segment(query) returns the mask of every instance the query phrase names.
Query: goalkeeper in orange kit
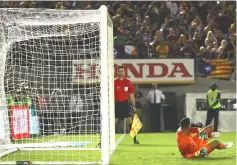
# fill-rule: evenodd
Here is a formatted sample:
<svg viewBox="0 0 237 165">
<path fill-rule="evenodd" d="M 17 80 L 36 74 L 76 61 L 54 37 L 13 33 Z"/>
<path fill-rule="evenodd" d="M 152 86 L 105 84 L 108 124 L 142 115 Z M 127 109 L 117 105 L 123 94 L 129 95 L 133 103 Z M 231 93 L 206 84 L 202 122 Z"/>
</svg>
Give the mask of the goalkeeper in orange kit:
<svg viewBox="0 0 237 165">
<path fill-rule="evenodd" d="M 181 120 L 181 127 L 176 131 L 177 141 L 178 147 L 181 154 L 184 158 L 205 157 L 215 149 L 220 149 L 218 150 L 231 148 L 234 144 L 232 142 L 222 143 L 216 140 L 209 143 L 208 142 L 209 139 L 220 136 L 220 133 L 216 132 L 213 132 L 214 126 L 210 125 L 202 129 L 195 127 L 190 127 L 191 123 L 189 118 L 185 118 Z"/>
</svg>

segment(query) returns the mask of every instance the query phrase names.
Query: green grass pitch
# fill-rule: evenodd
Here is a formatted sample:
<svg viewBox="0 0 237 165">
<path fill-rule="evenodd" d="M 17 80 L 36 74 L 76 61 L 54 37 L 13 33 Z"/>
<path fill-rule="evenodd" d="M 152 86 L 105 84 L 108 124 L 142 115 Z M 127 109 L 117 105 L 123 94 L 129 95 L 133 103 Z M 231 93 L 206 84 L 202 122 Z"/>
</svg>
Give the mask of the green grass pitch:
<svg viewBox="0 0 237 165">
<path fill-rule="evenodd" d="M 186 159 L 182 158 L 180 154 L 176 145 L 176 137 L 175 133 L 168 133 L 146 134 L 138 134 L 138 139 L 141 144 L 139 145 L 134 145 L 131 143 L 132 139 L 128 134 L 125 137 L 118 146 L 112 158 L 111 165 L 236 165 L 236 132 L 233 133 L 222 133 L 222 136 L 217 139 L 223 142 L 227 142 L 230 141 L 234 143 L 234 145 L 232 148 L 225 150 L 214 150 L 210 156 L 206 158 Z"/>
<path fill-rule="evenodd" d="M 215 150 L 208 158 L 184 159 L 182 158 L 177 148 L 176 143 L 176 138 L 175 133 L 156 133 L 138 134 L 138 139 L 141 144 L 137 145 L 132 144 L 132 137 L 126 134 L 121 142 L 117 147 L 110 162 L 111 165 L 184 165 L 236 165 L 236 131 L 231 133 L 222 133 L 222 136 L 216 139 L 226 143 L 230 141 L 234 143 L 234 145 L 232 148 L 225 150 Z M 35 160 L 48 161 L 53 159 L 58 160 L 65 161 L 72 161 L 89 160 L 91 161 L 100 159 L 100 155 L 99 151 L 77 151 L 37 151 L 37 156 L 33 156 L 30 160 L 34 163 Z M 6 156 L 0 161 L 4 161 L 8 160 L 10 161 L 17 160 L 29 160 L 30 151 L 22 151 Z M 75 137 L 71 138 L 69 136 L 65 137 L 65 141 L 72 140 L 76 140 Z M 88 137 L 84 139 L 80 137 L 80 140 L 85 140 L 92 137 Z M 34 138 L 34 142 L 39 142 L 41 139 L 35 140 Z M 116 135 L 117 140 L 121 135 Z M 53 139 L 58 137 L 48 137 Z M 92 152 L 94 156 L 91 158 Z M 49 139 L 46 139 L 47 142 Z M 95 144 L 90 145 L 94 146 Z M 44 157 L 41 156 L 44 155 Z"/>
</svg>

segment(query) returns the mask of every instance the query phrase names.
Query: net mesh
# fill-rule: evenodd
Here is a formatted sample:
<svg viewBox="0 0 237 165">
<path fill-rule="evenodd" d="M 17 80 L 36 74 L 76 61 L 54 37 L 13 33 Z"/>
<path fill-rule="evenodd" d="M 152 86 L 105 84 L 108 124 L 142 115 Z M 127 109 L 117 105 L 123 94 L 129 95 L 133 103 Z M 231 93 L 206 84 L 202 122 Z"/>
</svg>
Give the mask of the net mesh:
<svg viewBox="0 0 237 165">
<path fill-rule="evenodd" d="M 0 38 L 1 70 L 1 80 L 5 80 L 0 84 L 1 106 L 0 113 L 4 116 L 2 122 L 4 129 L 0 129 L 2 136 L 0 136 L 0 154 L 2 161 L 18 161 L 23 160 L 55 162 L 71 162 L 92 163 L 101 161 L 101 149 L 96 147 L 100 140 L 101 127 L 100 98 L 100 63 L 101 59 L 100 50 L 100 10 L 83 11 L 79 11 L 27 9 L 0 9 L 0 31 L 4 35 Z M 16 151 L 13 153 L 8 153 L 9 150 Z"/>
</svg>

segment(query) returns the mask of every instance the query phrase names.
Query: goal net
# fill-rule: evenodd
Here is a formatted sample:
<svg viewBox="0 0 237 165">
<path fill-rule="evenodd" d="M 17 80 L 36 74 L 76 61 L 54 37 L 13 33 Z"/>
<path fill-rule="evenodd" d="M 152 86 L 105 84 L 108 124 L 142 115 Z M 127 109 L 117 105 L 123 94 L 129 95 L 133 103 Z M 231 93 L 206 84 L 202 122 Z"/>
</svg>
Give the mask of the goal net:
<svg viewBox="0 0 237 165">
<path fill-rule="evenodd" d="M 0 164 L 16 164 L 16 161 L 30 161 L 34 164 L 90 164 L 97 163 L 108 164 L 115 145 L 114 124 L 114 100 L 113 80 L 114 76 L 113 61 L 113 26 L 108 14 L 106 6 L 102 6 L 97 10 L 60 10 L 38 9 L 0 9 L 0 128 Z"/>
</svg>

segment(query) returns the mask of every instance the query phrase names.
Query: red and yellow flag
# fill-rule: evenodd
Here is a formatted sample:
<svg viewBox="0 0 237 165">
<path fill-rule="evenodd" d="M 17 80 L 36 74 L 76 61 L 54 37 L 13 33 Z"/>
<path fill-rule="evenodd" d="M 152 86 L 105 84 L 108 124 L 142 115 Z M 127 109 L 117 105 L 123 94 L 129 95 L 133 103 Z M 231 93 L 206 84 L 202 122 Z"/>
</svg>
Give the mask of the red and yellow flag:
<svg viewBox="0 0 237 165">
<path fill-rule="evenodd" d="M 228 78 L 232 76 L 232 62 L 228 60 L 207 60 L 205 61 L 213 65 L 215 68 L 207 78 Z"/>
<path fill-rule="evenodd" d="M 137 115 L 136 113 L 133 118 L 133 121 L 132 126 L 130 132 L 130 136 L 135 137 L 133 136 L 137 136 L 136 135 L 142 127 L 143 126 L 140 120 Z"/>
</svg>

